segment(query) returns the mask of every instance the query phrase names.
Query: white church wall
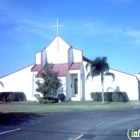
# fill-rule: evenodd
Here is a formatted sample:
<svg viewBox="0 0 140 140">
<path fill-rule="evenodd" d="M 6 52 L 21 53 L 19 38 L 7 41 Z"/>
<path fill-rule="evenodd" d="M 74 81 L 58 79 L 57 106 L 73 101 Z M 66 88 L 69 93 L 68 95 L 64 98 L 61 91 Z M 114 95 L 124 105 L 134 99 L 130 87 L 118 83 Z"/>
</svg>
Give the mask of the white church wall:
<svg viewBox="0 0 140 140">
<path fill-rule="evenodd" d="M 41 58 L 42 60 L 41 59 L 42 63 L 42 67 L 44 67 L 44 66 L 47 62 L 47 58 L 46 49 L 43 49 Z"/>
<path fill-rule="evenodd" d="M 130 100 L 138 100 L 139 98 L 138 82 L 137 78 L 135 76 L 128 74 L 118 71 L 110 69 L 110 73 L 111 72 L 115 74 L 115 80 L 116 81 L 112 82 L 112 86 L 114 89 L 119 88 L 120 91 L 123 91 L 127 93 Z M 107 78 L 106 76 L 106 78 L 110 84 L 111 86 L 111 78 L 109 81 Z"/>
<path fill-rule="evenodd" d="M 82 63 L 80 68 L 81 74 L 81 88 L 82 94 L 81 99 L 84 100 L 85 100 L 85 77 L 84 68 L 84 64 Z"/>
<path fill-rule="evenodd" d="M 83 57 L 82 55 L 82 51 L 77 49 L 73 49 L 73 52 L 74 62 L 82 62 L 82 58 L 83 60 L 82 56 Z"/>
<path fill-rule="evenodd" d="M 71 86 L 71 80 L 70 73 L 71 72 L 67 71 L 66 76 L 66 96 L 65 100 L 67 101 L 71 100 L 72 89 Z"/>
<path fill-rule="evenodd" d="M 31 72 L 31 68 L 34 66 L 32 65 L 30 66 L 29 66 L 13 73 L 1 78 L 0 77 L 0 82 L 1 80 L 4 84 L 4 88 L 0 90 L 2 91 L 0 92 L 6 91 L 13 92 L 11 91 L 24 92 L 26 94 L 27 100 L 31 100 L 34 99 L 32 85 L 33 78 L 32 75 L 36 74 L 36 72 L 32 73 L 34 72 Z"/>
<path fill-rule="evenodd" d="M 109 86 L 112 91 L 119 91 L 126 92 L 128 96 L 129 100 L 137 100 L 139 99 L 138 82 L 138 81 L 135 76 L 123 73 L 123 72 L 118 71 L 110 69 L 110 73 L 111 72 L 115 74 L 115 80 L 113 83 L 112 77 L 108 76 L 107 75 L 104 79 L 104 90 L 106 93 L 108 88 L 109 90 Z M 92 92 L 101 92 L 101 77 L 99 76 L 97 76 L 93 78 L 93 81 L 91 77 L 90 77 L 86 80 L 85 81 L 85 99 L 87 100 L 91 99 L 90 94 Z M 88 72 L 85 69 L 85 79 L 86 77 Z M 86 62 L 84 62 L 84 67 L 86 64 Z"/>
<path fill-rule="evenodd" d="M 60 88 L 61 92 L 59 93 L 63 93 L 66 97 L 66 77 L 59 77 L 59 78 L 61 81 L 62 86 Z"/>
<path fill-rule="evenodd" d="M 48 63 L 55 63 L 53 64 L 58 63 L 68 63 L 68 50 L 70 47 L 69 45 L 58 36 L 59 37 L 56 37 L 52 43 L 46 48 L 47 58 Z M 57 42 L 58 40 L 58 44 L 57 46 Z"/>
<path fill-rule="evenodd" d="M 37 52 L 39 53 L 36 53 L 36 64 L 41 64 L 41 52 Z"/>
<path fill-rule="evenodd" d="M 85 78 L 85 100 L 92 100 L 90 94 L 92 91 L 93 93 L 93 82 L 91 78 L 89 78 L 87 79 L 86 77 L 88 73 L 86 69 L 85 69 L 87 62 L 83 61 L 84 72 Z"/>
<path fill-rule="evenodd" d="M 70 66 L 73 62 L 73 48 L 71 47 L 68 51 L 68 57 L 69 61 L 68 59 L 69 63 L 68 61 L 69 65 Z"/>
</svg>

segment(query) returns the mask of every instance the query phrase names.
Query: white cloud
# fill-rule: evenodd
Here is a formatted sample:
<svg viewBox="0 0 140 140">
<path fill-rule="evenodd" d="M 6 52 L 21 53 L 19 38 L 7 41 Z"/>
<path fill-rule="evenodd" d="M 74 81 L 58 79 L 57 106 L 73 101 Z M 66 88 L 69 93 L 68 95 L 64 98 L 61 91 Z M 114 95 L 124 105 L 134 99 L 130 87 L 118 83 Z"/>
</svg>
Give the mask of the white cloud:
<svg viewBox="0 0 140 140">
<path fill-rule="evenodd" d="M 132 42 L 138 45 L 140 45 L 140 30 L 138 30 L 128 29 L 126 32 L 126 36 L 128 36 L 132 38 Z"/>
</svg>

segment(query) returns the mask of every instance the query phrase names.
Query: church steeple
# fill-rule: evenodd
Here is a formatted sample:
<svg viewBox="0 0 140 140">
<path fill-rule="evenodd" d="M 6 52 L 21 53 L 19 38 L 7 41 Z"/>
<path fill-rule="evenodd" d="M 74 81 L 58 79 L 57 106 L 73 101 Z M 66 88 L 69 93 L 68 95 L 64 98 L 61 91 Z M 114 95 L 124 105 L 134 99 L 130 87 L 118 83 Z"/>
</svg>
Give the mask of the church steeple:
<svg viewBox="0 0 140 140">
<path fill-rule="evenodd" d="M 59 36 L 58 32 L 58 28 L 63 26 L 65 25 L 59 25 L 58 22 L 58 18 L 57 20 L 57 24 L 53 26 L 50 27 L 55 27 L 57 32 L 57 49 L 59 52 L 59 39 L 58 34 Z"/>
</svg>

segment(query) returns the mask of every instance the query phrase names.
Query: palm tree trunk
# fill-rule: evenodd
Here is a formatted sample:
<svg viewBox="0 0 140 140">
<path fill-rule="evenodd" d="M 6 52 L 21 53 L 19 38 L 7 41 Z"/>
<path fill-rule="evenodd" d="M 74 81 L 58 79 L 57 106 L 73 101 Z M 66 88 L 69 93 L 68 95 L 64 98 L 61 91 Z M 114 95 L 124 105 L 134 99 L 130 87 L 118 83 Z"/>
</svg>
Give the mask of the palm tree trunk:
<svg viewBox="0 0 140 140">
<path fill-rule="evenodd" d="M 104 104 L 104 76 L 105 75 L 101 74 L 101 80 L 102 92 L 102 104 Z"/>
</svg>

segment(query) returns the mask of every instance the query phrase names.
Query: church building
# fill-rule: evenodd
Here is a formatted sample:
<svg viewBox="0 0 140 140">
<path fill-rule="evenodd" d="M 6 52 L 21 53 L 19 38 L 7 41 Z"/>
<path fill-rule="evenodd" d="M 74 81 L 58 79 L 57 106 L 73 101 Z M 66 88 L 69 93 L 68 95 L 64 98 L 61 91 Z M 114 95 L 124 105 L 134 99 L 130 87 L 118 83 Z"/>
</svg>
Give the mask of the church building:
<svg viewBox="0 0 140 140">
<path fill-rule="evenodd" d="M 87 100 L 91 100 L 90 93 L 93 92 L 101 92 L 101 87 L 100 76 L 98 76 L 92 79 L 92 78 L 87 79 L 86 77 L 88 72 L 85 68 L 86 65 L 90 60 L 83 55 L 83 51 L 78 49 L 74 48 L 63 40 L 58 34 L 49 45 L 39 52 L 38 51 L 35 55 L 35 60 L 34 64 L 31 65 L 21 69 L 8 75 L 4 76 L 0 78 L 0 81 L 3 82 L 4 86 L 0 88 L 0 92 L 9 91 L 18 91 L 23 92 L 26 94 L 27 100 L 35 100 L 35 95 L 39 93 L 36 92 L 37 84 L 36 86 L 36 82 L 40 77 L 41 79 L 40 74 L 41 73 L 43 68 L 46 63 L 53 63 L 54 65 L 53 71 L 58 72 L 59 72 L 59 78 L 61 79 L 63 92 L 65 95 L 65 101 L 73 100 L 74 101 Z M 105 86 L 105 92 L 108 91 L 122 91 L 127 93 L 128 95 L 129 100 L 139 100 L 140 98 L 139 80 L 138 80 L 137 76 L 119 71 L 118 70 L 110 69 L 110 73 L 111 72 L 115 74 L 115 81 L 113 82 L 111 78 L 112 77 L 105 77 L 104 88 Z"/>
</svg>

